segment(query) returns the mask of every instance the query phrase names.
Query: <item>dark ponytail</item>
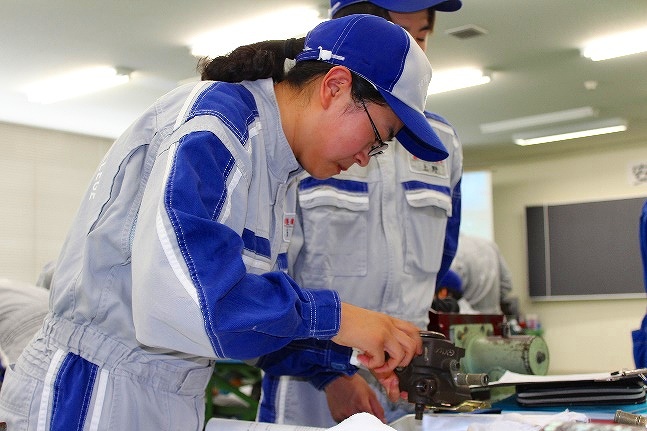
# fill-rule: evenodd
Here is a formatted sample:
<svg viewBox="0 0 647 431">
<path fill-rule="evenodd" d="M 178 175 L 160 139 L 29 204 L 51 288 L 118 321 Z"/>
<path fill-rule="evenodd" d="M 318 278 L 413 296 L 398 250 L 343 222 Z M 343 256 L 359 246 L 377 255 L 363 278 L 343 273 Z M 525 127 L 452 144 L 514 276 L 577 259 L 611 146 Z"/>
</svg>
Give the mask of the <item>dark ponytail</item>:
<svg viewBox="0 0 647 431">
<path fill-rule="evenodd" d="M 229 54 L 211 59 L 203 58 L 199 61 L 198 68 L 202 80 L 210 80 L 234 83 L 244 81 L 252 81 L 271 77 L 275 83 L 283 81 L 296 88 L 303 88 L 310 82 L 318 77 L 326 74 L 334 65 L 316 60 L 298 62 L 285 73 L 285 59 L 293 60 L 304 48 L 305 38 L 295 39 L 266 41 L 238 47 Z M 374 86 L 358 75 L 353 72 L 352 96 L 355 101 L 364 100 L 382 105 L 387 104 Z"/>
<path fill-rule="evenodd" d="M 202 80 L 214 80 L 228 82 L 240 82 L 246 80 L 251 81 L 270 77 L 276 82 L 280 82 L 285 78 L 284 63 L 286 59 L 294 59 L 303 49 L 305 38 L 295 39 L 266 41 L 238 47 L 229 54 L 211 59 L 203 58 L 199 61 L 198 68 Z"/>
</svg>

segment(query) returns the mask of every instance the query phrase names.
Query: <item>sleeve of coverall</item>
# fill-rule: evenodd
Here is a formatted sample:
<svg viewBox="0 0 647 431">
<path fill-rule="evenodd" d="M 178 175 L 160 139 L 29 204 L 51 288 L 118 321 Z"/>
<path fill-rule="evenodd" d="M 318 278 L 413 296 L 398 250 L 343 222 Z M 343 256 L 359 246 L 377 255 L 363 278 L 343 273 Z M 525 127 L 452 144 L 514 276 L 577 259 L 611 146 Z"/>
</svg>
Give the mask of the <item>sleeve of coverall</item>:
<svg viewBox="0 0 647 431">
<path fill-rule="evenodd" d="M 497 246 L 497 250 L 499 253 L 499 260 L 500 282 L 500 303 L 503 310 L 508 310 L 512 314 L 516 314 L 517 310 L 515 305 L 510 300 L 512 292 L 512 281 L 511 274 L 505 260 L 501 254 Z"/>
<path fill-rule="evenodd" d="M 461 194 L 460 192 L 461 182 L 459 181 L 452 191 L 452 215 L 447 221 L 446 231 L 441 265 L 437 277 L 437 282 L 443 279 L 449 268 L 456 254 L 457 249 L 461 218 Z"/>
<path fill-rule="evenodd" d="M 270 272 L 260 275 L 249 274 L 243 261 L 243 249 L 269 254 L 270 242 L 259 233 L 248 230 L 248 202 L 256 197 L 248 196 L 250 173 L 214 133 L 208 132 L 194 132 L 184 136 L 166 150 L 162 149 L 151 173 L 140 209 L 133 244 L 133 313 L 137 339 L 148 346 L 210 357 L 241 359 L 255 358 L 280 349 L 294 340 L 308 338 L 329 339 L 338 333 L 341 315 L 341 306 L 338 295 L 332 291 L 302 289 L 284 272 Z"/>
<path fill-rule="evenodd" d="M 436 280 L 438 282 L 443 279 L 456 255 L 461 219 L 461 186 L 463 170 L 463 157 L 462 144 L 457 135 L 455 130 L 453 130 L 453 138 L 451 142 L 452 147 L 450 151 L 451 162 L 450 181 L 451 185 L 452 215 L 447 221 L 442 260 Z"/>
<path fill-rule="evenodd" d="M 305 378 L 318 389 L 322 389 L 332 380 L 342 375 L 354 375 L 359 368 L 349 364 L 352 349 L 338 345 L 328 340 L 305 339 L 292 342 L 280 350 L 268 354 L 260 358 L 254 365 L 262 369 L 268 374 L 276 376 L 288 375 Z"/>
</svg>

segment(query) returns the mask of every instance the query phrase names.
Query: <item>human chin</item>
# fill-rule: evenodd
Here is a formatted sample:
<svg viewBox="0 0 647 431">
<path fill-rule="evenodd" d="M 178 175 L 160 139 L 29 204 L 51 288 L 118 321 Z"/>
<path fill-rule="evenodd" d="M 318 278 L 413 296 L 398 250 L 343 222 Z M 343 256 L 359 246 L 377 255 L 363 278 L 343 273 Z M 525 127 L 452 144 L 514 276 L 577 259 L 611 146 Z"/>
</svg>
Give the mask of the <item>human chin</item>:
<svg viewBox="0 0 647 431">
<path fill-rule="evenodd" d="M 304 169 L 313 177 L 317 179 L 326 179 L 338 174 L 341 172 L 342 168 L 339 164 L 334 163 L 322 162 L 315 162 L 312 166 L 308 167 L 304 166 Z"/>
</svg>

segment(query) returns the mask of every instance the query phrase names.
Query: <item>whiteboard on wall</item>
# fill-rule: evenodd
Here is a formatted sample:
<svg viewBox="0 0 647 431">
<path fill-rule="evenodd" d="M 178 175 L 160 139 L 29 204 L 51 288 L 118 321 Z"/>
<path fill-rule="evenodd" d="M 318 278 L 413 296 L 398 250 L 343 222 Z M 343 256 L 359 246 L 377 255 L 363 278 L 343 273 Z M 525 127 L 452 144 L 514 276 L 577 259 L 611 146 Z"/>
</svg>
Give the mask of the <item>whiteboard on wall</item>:
<svg viewBox="0 0 647 431">
<path fill-rule="evenodd" d="M 482 237 L 494 241 L 493 214 L 491 171 L 473 171 L 463 173 L 461 185 L 462 202 L 461 221 L 460 231 L 465 234 L 469 235 Z"/>
</svg>

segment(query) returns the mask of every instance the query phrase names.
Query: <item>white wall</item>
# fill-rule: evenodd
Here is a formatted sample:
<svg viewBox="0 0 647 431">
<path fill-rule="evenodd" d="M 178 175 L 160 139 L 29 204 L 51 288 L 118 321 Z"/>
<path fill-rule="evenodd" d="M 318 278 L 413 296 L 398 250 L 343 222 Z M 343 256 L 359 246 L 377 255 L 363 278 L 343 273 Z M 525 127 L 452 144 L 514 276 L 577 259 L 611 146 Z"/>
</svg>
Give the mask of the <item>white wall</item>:
<svg viewBox="0 0 647 431">
<path fill-rule="evenodd" d="M 632 352 L 631 331 L 639 327 L 647 305 L 647 299 L 633 299 L 588 301 L 530 302 L 527 291 L 528 270 L 526 256 L 525 206 L 607 200 L 647 196 L 647 183 L 635 184 L 630 180 L 629 170 L 631 165 L 640 162 L 647 164 L 647 145 L 591 151 L 560 157 L 551 157 L 536 161 L 511 163 L 492 167 L 495 239 L 512 271 L 515 294 L 519 296 L 521 309 L 526 313 L 537 313 L 544 329 L 544 336 L 550 351 L 550 374 L 608 371 L 634 366 Z M 635 215 L 638 224 L 639 214 Z"/>
<path fill-rule="evenodd" d="M 97 165 L 111 144 L 110 140 L 9 124 L 0 122 L 0 277 L 32 283 L 36 282 L 41 269 L 48 261 L 56 259 L 77 208 Z"/>
</svg>

